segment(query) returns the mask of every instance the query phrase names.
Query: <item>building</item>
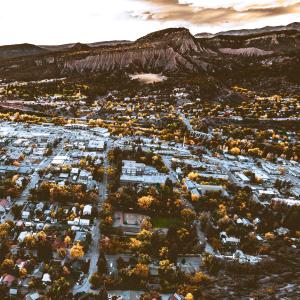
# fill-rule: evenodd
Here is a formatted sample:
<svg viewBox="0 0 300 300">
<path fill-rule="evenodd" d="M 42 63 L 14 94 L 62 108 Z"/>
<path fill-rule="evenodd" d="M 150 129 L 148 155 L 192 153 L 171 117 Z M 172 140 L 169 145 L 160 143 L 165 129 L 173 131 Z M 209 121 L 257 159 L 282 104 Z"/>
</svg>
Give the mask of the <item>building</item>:
<svg viewBox="0 0 300 300">
<path fill-rule="evenodd" d="M 141 163 L 138 163 L 134 161 L 124 160 L 123 161 L 122 170 L 122 174 L 125 175 L 135 176 L 139 175 L 143 175 L 146 167 L 145 164 Z"/>
<path fill-rule="evenodd" d="M 87 149 L 91 151 L 103 151 L 105 148 L 105 141 L 103 140 L 90 140 L 88 144 Z"/>
</svg>

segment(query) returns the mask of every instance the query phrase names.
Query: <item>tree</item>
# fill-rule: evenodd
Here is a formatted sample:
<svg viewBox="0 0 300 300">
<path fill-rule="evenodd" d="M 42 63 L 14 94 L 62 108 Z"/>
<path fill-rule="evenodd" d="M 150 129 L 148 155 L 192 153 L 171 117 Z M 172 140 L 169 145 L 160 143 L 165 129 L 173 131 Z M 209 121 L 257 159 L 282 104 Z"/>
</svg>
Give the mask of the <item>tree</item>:
<svg viewBox="0 0 300 300">
<path fill-rule="evenodd" d="M 4 260 L 1 265 L 1 271 L 4 273 L 11 273 L 13 271 L 14 265 L 14 261 L 11 259 L 4 259 Z"/>
<path fill-rule="evenodd" d="M 105 287 L 104 287 L 100 289 L 99 294 L 99 298 L 97 299 L 102 300 L 106 300 L 110 299 L 108 297 L 108 293 Z"/>
<path fill-rule="evenodd" d="M 147 217 L 143 219 L 140 226 L 141 226 L 141 229 L 146 229 L 144 230 L 151 231 L 152 229 L 152 224 L 150 218 Z"/>
<path fill-rule="evenodd" d="M 233 149 L 232 147 L 230 151 L 232 155 L 240 155 L 241 151 L 240 148 L 236 147 L 233 147 Z"/>
<path fill-rule="evenodd" d="M 190 293 L 188 293 L 185 298 L 185 300 L 194 300 L 194 298 L 192 294 Z"/>
<path fill-rule="evenodd" d="M 5 256 L 10 252 L 10 248 L 9 245 L 7 241 L 2 241 L 0 247 L 0 262 L 3 258 L 7 257 Z"/>
<path fill-rule="evenodd" d="M 142 245 L 143 245 L 141 241 L 135 238 L 130 238 L 129 247 L 131 250 L 135 251 L 139 251 L 141 249 Z"/>
<path fill-rule="evenodd" d="M 22 206 L 18 205 L 13 205 L 12 209 L 12 213 L 15 219 L 19 219 L 21 218 Z"/>
<path fill-rule="evenodd" d="M 38 231 L 37 237 L 39 241 L 45 241 L 47 238 L 47 236 L 44 231 L 40 231 L 39 233 Z"/>
<path fill-rule="evenodd" d="M 102 251 L 101 253 L 98 260 L 97 264 L 98 270 L 99 273 L 106 274 L 108 272 L 107 261 L 104 254 L 103 253 Z"/>
<path fill-rule="evenodd" d="M 162 298 L 158 292 L 156 291 L 150 291 L 152 292 L 142 294 L 140 297 L 140 300 L 151 300 L 155 299 L 157 300 L 161 300 Z"/>
<path fill-rule="evenodd" d="M 85 253 L 84 252 L 83 247 L 78 243 L 74 245 L 70 250 L 70 252 L 71 258 L 75 259 L 79 259 L 83 257 Z"/>
<path fill-rule="evenodd" d="M 188 174 L 188 178 L 191 180 L 195 181 L 199 176 L 200 175 L 196 172 L 191 172 Z"/>
<path fill-rule="evenodd" d="M 149 269 L 148 265 L 143 264 L 138 262 L 134 268 L 130 270 L 129 274 L 134 276 L 140 279 L 147 279 L 149 275 Z"/>
<path fill-rule="evenodd" d="M 39 240 L 37 244 L 37 252 L 38 258 L 45 262 L 49 262 L 53 257 L 53 252 L 51 244 L 51 242 L 46 240 Z"/>
<path fill-rule="evenodd" d="M 64 239 L 64 243 L 68 246 L 69 246 L 71 242 L 71 238 L 68 236 L 67 235 Z"/>
<path fill-rule="evenodd" d="M 57 251 L 59 255 L 63 258 L 66 257 L 67 253 L 67 249 L 62 247 L 63 248 L 59 248 Z"/>
<path fill-rule="evenodd" d="M 174 242 L 173 242 L 170 247 L 168 253 L 168 258 L 172 263 L 177 264 L 178 255 L 179 251 L 178 245 Z"/>
<path fill-rule="evenodd" d="M 149 195 L 148 196 L 144 196 L 138 199 L 138 203 L 139 207 L 140 207 L 145 210 L 148 210 L 151 206 L 153 204 L 154 200 L 153 196 Z"/>
<path fill-rule="evenodd" d="M 54 281 L 53 282 L 49 290 L 48 295 L 54 300 L 66 299 L 67 292 L 69 291 L 70 287 L 70 285 L 64 277 L 60 277 L 60 278 Z"/>
<path fill-rule="evenodd" d="M 195 220 L 196 216 L 196 213 L 191 209 L 189 208 L 185 208 L 181 210 L 181 215 L 187 223 L 188 222 L 192 222 Z"/>
<path fill-rule="evenodd" d="M 96 288 L 99 288 L 102 284 L 103 281 L 100 275 L 98 274 L 100 273 L 95 272 L 91 277 L 89 281 L 92 286 Z"/>
<path fill-rule="evenodd" d="M 23 278 L 27 276 L 27 269 L 25 268 L 20 268 L 19 271 L 19 275 L 22 279 Z"/>
</svg>

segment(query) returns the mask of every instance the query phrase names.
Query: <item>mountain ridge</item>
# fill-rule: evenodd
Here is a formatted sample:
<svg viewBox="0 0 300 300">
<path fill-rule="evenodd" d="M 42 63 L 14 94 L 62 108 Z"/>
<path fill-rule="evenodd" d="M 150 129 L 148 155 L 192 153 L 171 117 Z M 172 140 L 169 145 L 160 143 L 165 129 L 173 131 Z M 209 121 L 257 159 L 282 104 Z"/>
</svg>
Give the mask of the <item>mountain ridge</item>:
<svg viewBox="0 0 300 300">
<path fill-rule="evenodd" d="M 195 38 L 200 38 L 204 37 L 204 38 L 220 36 L 220 35 L 231 36 L 242 36 L 256 34 L 271 32 L 293 30 L 300 31 L 300 22 L 294 22 L 287 25 L 275 26 L 267 26 L 259 28 L 249 29 L 242 29 L 223 31 L 219 32 L 215 33 L 216 34 L 206 32 L 195 34 Z"/>
<path fill-rule="evenodd" d="M 289 30 L 260 33 L 253 35 L 229 36 L 222 35 L 214 37 L 196 38 L 188 29 L 180 27 L 163 29 L 146 35 L 133 42 L 102 43 L 92 47 L 86 44 L 77 43 L 67 47 L 57 48 L 55 52 L 33 45 L 28 47 L 39 51 L 31 55 L 27 52 L 23 55 L 0 59 L 0 71 L 1 77 L 17 79 L 42 78 L 65 76 L 73 76 L 81 74 L 116 73 L 114 72 L 133 73 L 145 72 L 152 73 L 163 73 L 167 74 L 180 72 L 206 74 L 210 75 L 238 68 L 246 68 L 252 64 L 256 64 L 264 69 L 272 69 L 276 65 L 280 66 L 285 62 L 289 62 L 291 68 L 294 68 L 295 55 L 299 55 L 300 49 L 300 33 L 296 30 Z"/>
</svg>

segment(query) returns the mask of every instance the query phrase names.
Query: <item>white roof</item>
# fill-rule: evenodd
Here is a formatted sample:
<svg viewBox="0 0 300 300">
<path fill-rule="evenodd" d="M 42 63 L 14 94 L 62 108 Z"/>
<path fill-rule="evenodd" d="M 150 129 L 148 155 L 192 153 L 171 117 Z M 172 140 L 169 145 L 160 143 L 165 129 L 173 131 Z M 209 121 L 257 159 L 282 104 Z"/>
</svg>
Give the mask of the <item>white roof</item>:
<svg viewBox="0 0 300 300">
<path fill-rule="evenodd" d="M 20 233 L 18 239 L 19 242 L 23 242 L 27 235 L 29 235 L 29 232 L 25 231 L 24 231 Z"/>
<path fill-rule="evenodd" d="M 88 226 L 90 224 L 90 220 L 86 219 L 80 219 L 79 224 L 83 226 Z"/>
<path fill-rule="evenodd" d="M 83 215 L 90 215 L 92 211 L 92 205 L 85 205 L 83 209 Z"/>
<path fill-rule="evenodd" d="M 47 273 L 46 272 L 43 276 L 42 281 L 45 282 L 51 282 L 51 279 L 49 274 Z"/>
</svg>

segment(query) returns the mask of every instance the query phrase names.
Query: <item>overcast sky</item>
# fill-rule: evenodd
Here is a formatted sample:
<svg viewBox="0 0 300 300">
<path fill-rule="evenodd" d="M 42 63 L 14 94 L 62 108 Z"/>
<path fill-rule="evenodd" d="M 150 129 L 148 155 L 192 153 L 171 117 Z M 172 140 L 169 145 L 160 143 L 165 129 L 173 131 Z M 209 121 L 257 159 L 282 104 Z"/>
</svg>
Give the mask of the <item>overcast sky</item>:
<svg viewBox="0 0 300 300">
<path fill-rule="evenodd" d="M 190 29 L 192 33 L 205 32 L 214 32 L 232 29 L 261 27 L 268 25 L 285 25 L 292 22 L 300 22 L 300 1 L 287 0 L 163 0 L 0 0 L 0 26 L 1 30 L 0 45 L 29 42 L 41 45 L 49 44 L 59 44 L 75 42 L 92 42 L 121 39 L 133 40 L 147 33 L 164 28 L 184 26 Z"/>
</svg>

